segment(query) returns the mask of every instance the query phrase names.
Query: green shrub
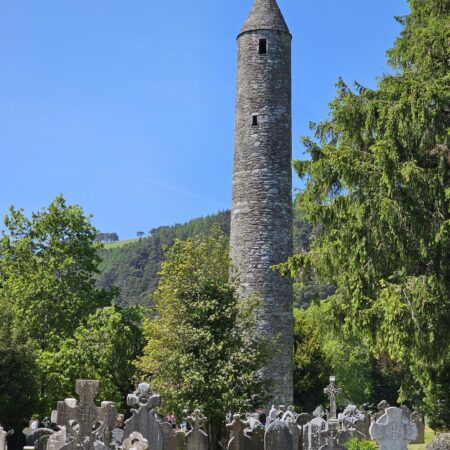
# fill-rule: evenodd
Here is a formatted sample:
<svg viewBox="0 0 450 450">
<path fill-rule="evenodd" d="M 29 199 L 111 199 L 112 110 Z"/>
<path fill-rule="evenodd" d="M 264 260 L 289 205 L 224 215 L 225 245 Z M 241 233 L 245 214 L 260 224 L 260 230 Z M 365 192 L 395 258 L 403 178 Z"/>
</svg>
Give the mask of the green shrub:
<svg viewBox="0 0 450 450">
<path fill-rule="evenodd" d="M 352 438 L 352 439 L 347 442 L 346 441 L 345 447 L 349 450 L 376 450 L 377 446 L 375 442 L 370 440 L 363 440 L 356 438 Z"/>
</svg>

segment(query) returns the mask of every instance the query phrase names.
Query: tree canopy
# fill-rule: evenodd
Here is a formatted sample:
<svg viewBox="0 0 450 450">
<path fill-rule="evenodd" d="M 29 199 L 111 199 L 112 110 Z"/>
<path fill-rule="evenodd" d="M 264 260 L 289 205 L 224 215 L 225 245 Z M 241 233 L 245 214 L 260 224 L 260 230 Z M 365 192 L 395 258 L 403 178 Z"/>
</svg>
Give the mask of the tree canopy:
<svg viewBox="0 0 450 450">
<path fill-rule="evenodd" d="M 397 19 L 405 27 L 387 55 L 392 71 L 379 77 L 377 90 L 368 89 L 356 83 L 353 90 L 341 79 L 337 84 L 337 95 L 330 105 L 330 119 L 311 126 L 316 138 L 305 138 L 304 143 L 311 159 L 294 162 L 300 176 L 306 179 L 306 186 L 296 199 L 297 207 L 309 222 L 321 224 L 321 230 L 309 251 L 297 254 L 286 266 L 287 271 L 296 274 L 314 270 L 321 278 L 336 285 L 337 289 L 330 301 L 335 314 L 347 333 L 368 339 L 373 350 L 379 354 L 386 352 L 393 359 L 411 367 L 416 382 L 426 386 L 425 393 L 440 379 L 439 386 L 445 386 L 441 378 L 447 378 L 446 388 L 441 389 L 439 396 L 444 409 L 450 410 L 450 352 L 450 171 L 449 127 L 450 121 L 449 19 L 450 2 L 440 0 L 410 0 L 411 14 Z M 439 420 L 438 413 L 433 419 L 436 426 L 450 426 Z M 428 413 L 436 412 L 436 407 L 428 403 Z M 403 388 L 405 395 L 409 387 L 405 384 Z"/>
</svg>

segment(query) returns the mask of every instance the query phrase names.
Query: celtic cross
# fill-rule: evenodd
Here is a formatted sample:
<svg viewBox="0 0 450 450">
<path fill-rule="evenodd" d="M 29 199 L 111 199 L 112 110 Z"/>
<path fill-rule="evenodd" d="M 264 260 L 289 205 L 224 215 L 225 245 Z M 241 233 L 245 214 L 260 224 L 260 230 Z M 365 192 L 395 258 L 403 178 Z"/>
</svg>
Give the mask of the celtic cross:
<svg viewBox="0 0 450 450">
<path fill-rule="evenodd" d="M 330 419 L 337 419 L 337 397 L 342 391 L 342 389 L 337 387 L 336 384 L 336 377 L 334 376 L 330 376 L 330 384 L 324 389 L 324 393 L 328 395 L 330 399 Z"/>
</svg>

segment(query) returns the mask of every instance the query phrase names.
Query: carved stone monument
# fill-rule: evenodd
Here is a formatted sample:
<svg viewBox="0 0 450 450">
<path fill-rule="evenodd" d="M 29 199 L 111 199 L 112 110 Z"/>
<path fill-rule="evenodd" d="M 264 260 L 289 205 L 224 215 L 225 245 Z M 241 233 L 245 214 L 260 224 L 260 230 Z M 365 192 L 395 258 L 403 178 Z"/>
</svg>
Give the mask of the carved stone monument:
<svg viewBox="0 0 450 450">
<path fill-rule="evenodd" d="M 141 433 L 137 432 L 132 432 L 123 442 L 123 450 L 148 450 L 149 448 L 149 444 L 148 440 L 143 437 Z"/>
<path fill-rule="evenodd" d="M 138 407 L 131 410 L 132 416 L 125 422 L 124 433 L 124 438 L 129 437 L 134 432 L 139 432 L 149 443 L 151 450 L 163 450 L 163 431 L 159 424 L 161 423 L 157 418 L 155 409 L 160 403 L 160 396 L 153 393 L 148 383 L 140 383 L 133 394 L 128 395 L 127 400 L 127 406 Z"/>
<path fill-rule="evenodd" d="M 232 422 L 226 425 L 227 428 L 230 432 L 230 439 L 227 448 L 229 450 L 253 450 L 252 448 L 253 444 L 250 437 L 245 434 L 245 429 L 249 427 L 249 421 L 242 421 L 242 420 L 239 414 L 234 414 Z"/>
<path fill-rule="evenodd" d="M 208 436 L 201 428 L 205 425 L 207 418 L 201 414 L 200 410 L 195 410 L 192 416 L 188 416 L 188 420 L 192 427 L 192 428 L 186 435 L 186 450 L 208 450 Z"/>
<path fill-rule="evenodd" d="M 328 395 L 330 399 L 330 410 L 328 419 L 335 420 L 337 419 L 337 397 L 342 391 L 342 389 L 337 387 L 336 382 L 336 377 L 334 376 L 330 376 L 330 384 L 324 389 L 324 393 Z"/>
<path fill-rule="evenodd" d="M 408 443 L 416 439 L 418 434 L 417 429 L 417 425 L 413 422 L 411 422 L 409 417 L 406 417 L 402 409 L 394 407 L 389 407 L 376 423 L 372 423 L 370 430 L 370 436 L 379 443 L 379 450 L 407 450 Z"/>
<path fill-rule="evenodd" d="M 94 402 L 100 386 L 100 382 L 95 380 L 76 380 L 76 392 L 79 396 L 79 404 L 73 398 L 58 402 L 57 423 L 58 426 L 64 426 L 71 439 L 63 447 L 64 450 L 80 449 L 87 450 L 100 450 L 109 445 L 111 438 L 110 434 L 116 422 L 117 412 L 113 402 L 102 402 L 101 406 L 97 407 Z M 100 435 L 103 439 L 103 443 L 98 441 Z M 77 424 L 77 429 L 72 425 L 75 421 Z"/>
</svg>

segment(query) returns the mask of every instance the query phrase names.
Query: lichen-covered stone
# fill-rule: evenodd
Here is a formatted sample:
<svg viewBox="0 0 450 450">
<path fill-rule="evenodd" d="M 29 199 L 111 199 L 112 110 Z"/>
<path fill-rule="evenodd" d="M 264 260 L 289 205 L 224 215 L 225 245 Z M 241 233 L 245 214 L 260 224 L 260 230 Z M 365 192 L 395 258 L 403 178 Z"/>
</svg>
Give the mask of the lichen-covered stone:
<svg viewBox="0 0 450 450">
<path fill-rule="evenodd" d="M 432 442 L 427 446 L 426 450 L 450 450 L 450 433 L 438 433 L 434 438 Z"/>
<path fill-rule="evenodd" d="M 293 298 L 291 281 L 282 277 L 272 269 L 273 265 L 286 261 L 292 253 L 292 177 L 291 173 L 292 147 L 291 114 L 291 36 L 275 0 L 255 0 L 252 11 L 238 39 L 238 60 L 232 214 L 231 221 L 231 255 L 236 271 L 239 294 L 243 297 L 257 294 L 263 298 L 263 309 L 259 318 L 261 336 L 276 338 L 278 351 L 270 365 L 263 372 L 274 380 L 273 402 L 279 404 L 291 404 L 293 400 Z M 261 40 L 265 43 L 265 52 L 261 53 Z"/>
</svg>

